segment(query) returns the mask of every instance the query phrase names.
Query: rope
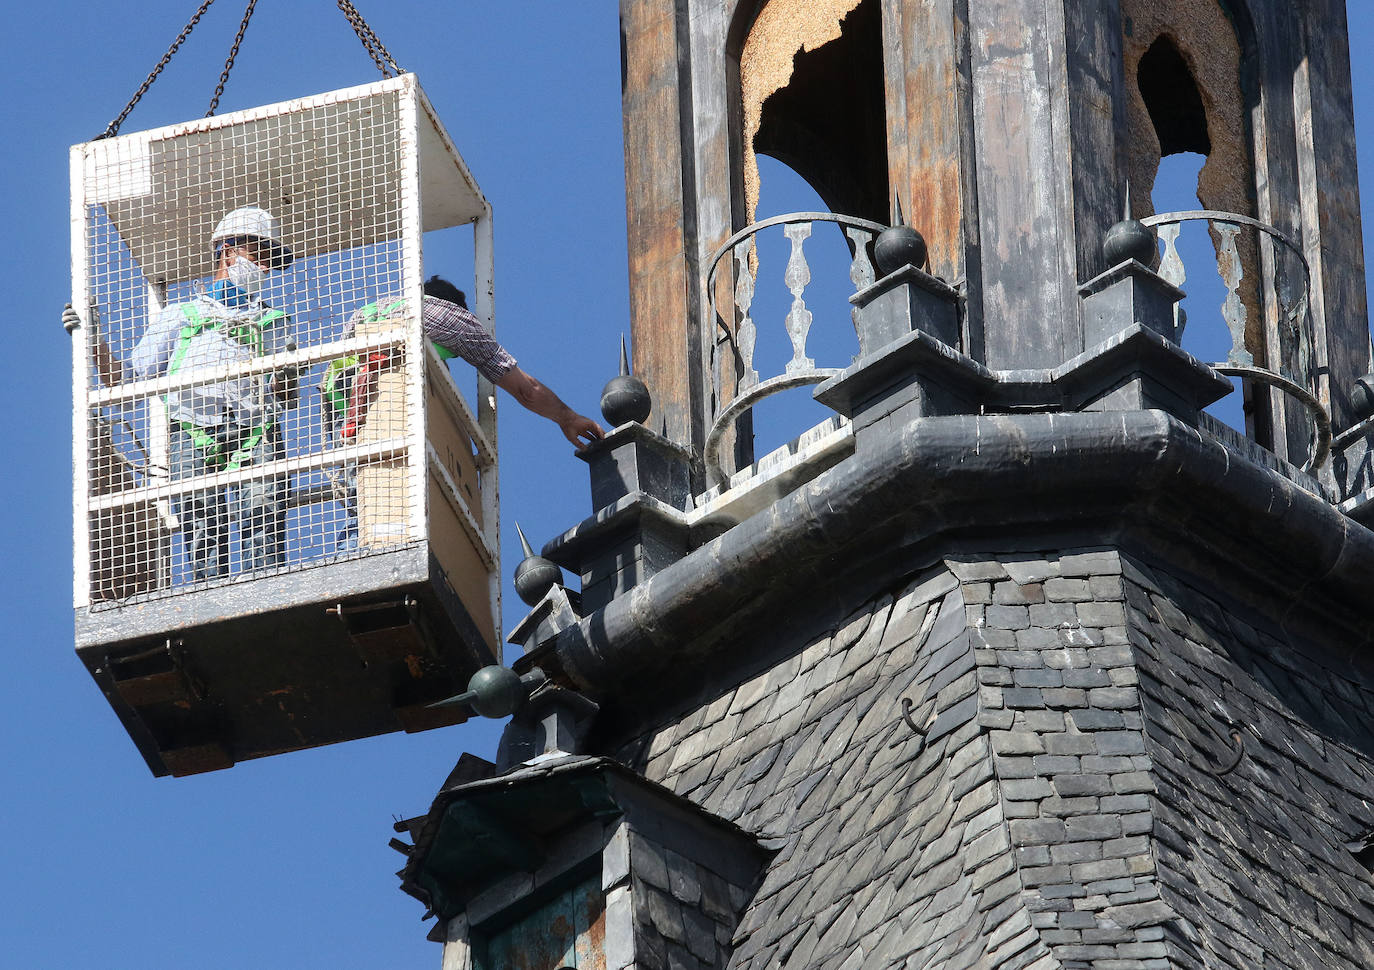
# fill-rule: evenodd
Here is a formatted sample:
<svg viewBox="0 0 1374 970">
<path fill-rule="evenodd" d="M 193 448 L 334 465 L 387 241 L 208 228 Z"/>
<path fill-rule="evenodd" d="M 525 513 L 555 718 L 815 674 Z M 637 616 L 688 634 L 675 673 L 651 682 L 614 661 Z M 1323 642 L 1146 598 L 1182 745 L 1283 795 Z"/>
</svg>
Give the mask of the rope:
<svg viewBox="0 0 1374 970">
<path fill-rule="evenodd" d="M 122 111 L 95 140 L 116 135 L 123 122 L 162 71 L 213 2 L 213 0 L 204 0 L 198 9 L 142 84 Z"/>
<path fill-rule="evenodd" d="M 375 32 L 356 9 L 350 0 L 337 0 L 337 6 L 344 14 L 365 48 L 384 77 L 391 77 L 393 72 L 398 75 L 404 73 L 379 39 Z"/>
<path fill-rule="evenodd" d="M 218 82 L 205 117 L 213 116 L 222 95 L 256 4 L 256 0 L 249 0 L 248 4 Z"/>
</svg>

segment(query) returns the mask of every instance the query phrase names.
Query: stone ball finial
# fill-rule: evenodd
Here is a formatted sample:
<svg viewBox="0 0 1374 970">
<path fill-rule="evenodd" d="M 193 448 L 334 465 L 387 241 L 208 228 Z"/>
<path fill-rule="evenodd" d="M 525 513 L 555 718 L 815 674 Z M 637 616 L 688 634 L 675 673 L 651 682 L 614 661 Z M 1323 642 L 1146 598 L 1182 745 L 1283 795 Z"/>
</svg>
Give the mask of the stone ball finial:
<svg viewBox="0 0 1374 970">
<path fill-rule="evenodd" d="M 619 375 L 611 379 L 604 387 L 600 404 L 601 413 L 610 425 L 617 427 L 628 422 L 643 422 L 651 412 L 652 401 L 647 387 L 643 381 L 631 374 L 625 342 L 622 334 Z"/>
<path fill-rule="evenodd" d="M 514 713 L 524 699 L 525 689 L 518 674 L 509 668 L 498 665 L 488 665 L 477 670 L 469 680 L 467 702 L 476 713 L 486 718 L 502 718 Z"/>
<path fill-rule="evenodd" d="M 513 582 L 517 593 L 523 602 L 530 606 L 536 605 L 549 591 L 555 585 L 562 582 L 562 571 L 556 564 L 544 557 L 535 555 L 518 523 L 516 527 L 522 547 L 525 556 L 515 569 Z"/>
<path fill-rule="evenodd" d="M 911 265 L 920 268 L 925 266 L 928 256 L 928 248 L 923 236 L 913 227 L 899 224 L 884 230 L 875 237 L 873 248 L 874 262 L 881 276 L 886 276 L 907 265 Z"/>
<path fill-rule="evenodd" d="M 1147 266 L 1153 262 L 1157 249 L 1156 237 L 1152 231 L 1139 220 L 1127 219 L 1118 222 L 1109 229 L 1103 242 L 1103 252 L 1109 266 L 1114 266 L 1133 259 Z"/>
<path fill-rule="evenodd" d="M 1362 421 L 1374 416 L 1374 372 L 1358 378 L 1350 394 L 1350 405 L 1355 421 Z"/>
<path fill-rule="evenodd" d="M 1108 229 L 1103 242 L 1103 252 L 1109 267 L 1134 259 L 1147 267 L 1153 264 L 1157 251 L 1157 241 L 1154 232 L 1142 222 L 1132 217 L 1131 189 L 1128 181 L 1124 190 L 1123 216 L 1121 220 Z"/>
</svg>

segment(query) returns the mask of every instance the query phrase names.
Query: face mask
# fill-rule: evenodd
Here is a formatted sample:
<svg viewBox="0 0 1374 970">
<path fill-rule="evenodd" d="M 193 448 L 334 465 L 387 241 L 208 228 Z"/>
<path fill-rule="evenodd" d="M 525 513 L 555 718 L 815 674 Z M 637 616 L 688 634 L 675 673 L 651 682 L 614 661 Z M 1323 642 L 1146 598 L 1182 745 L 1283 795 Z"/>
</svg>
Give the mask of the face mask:
<svg viewBox="0 0 1374 970">
<path fill-rule="evenodd" d="M 248 300 L 257 300 L 267 273 L 254 262 L 240 255 L 227 270 L 228 280 L 242 292 Z"/>
</svg>

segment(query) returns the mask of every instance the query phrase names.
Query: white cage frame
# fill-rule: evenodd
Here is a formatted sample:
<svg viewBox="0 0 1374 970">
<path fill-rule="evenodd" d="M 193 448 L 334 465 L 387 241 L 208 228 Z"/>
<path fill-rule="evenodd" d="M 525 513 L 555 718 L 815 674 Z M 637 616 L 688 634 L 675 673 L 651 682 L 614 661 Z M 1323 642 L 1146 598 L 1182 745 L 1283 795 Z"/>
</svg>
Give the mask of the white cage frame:
<svg viewBox="0 0 1374 970">
<path fill-rule="evenodd" d="M 409 426 L 401 438 L 333 448 L 328 452 L 270 461 L 217 476 L 218 486 L 349 460 L 388 458 L 404 460 L 411 504 L 408 546 L 429 541 L 431 480 L 437 483 L 487 570 L 487 592 L 499 657 L 501 617 L 499 507 L 495 387 L 484 377 L 478 376 L 476 416 L 421 333 L 419 315 L 422 275 L 422 236 L 426 232 L 470 224 L 474 226 L 475 282 L 472 309 L 489 333 L 494 333 L 494 258 L 491 208 L 413 74 L 172 126 L 74 145 L 71 150 L 72 304 L 84 311 L 90 305 L 92 257 L 88 213 L 91 205 L 117 203 L 122 194 L 154 193 L 152 165 L 128 167 L 127 159 L 147 158 L 159 142 L 200 136 L 360 99 L 393 97 L 397 100 L 403 291 L 408 307 L 404 329 L 259 357 L 249 363 L 100 387 L 92 386 L 91 376 L 97 337 L 89 319 L 72 341 L 73 413 L 73 604 L 80 617 L 92 609 L 92 514 L 146 501 L 165 511 L 169 501 L 196 488 L 195 482 L 165 480 L 104 495 L 93 495 L 90 474 L 94 409 L 149 398 L 210 380 L 266 374 L 287 366 L 309 367 L 351 350 L 382 345 L 404 347 L 404 359 L 424 365 L 407 367 L 405 390 Z M 426 434 L 426 380 L 437 384 L 438 397 L 456 421 L 471 428 L 480 483 L 480 524 Z M 181 247 L 184 259 L 166 257 L 179 250 L 167 247 L 140 260 L 136 242 L 129 246 L 144 275 L 150 313 L 163 305 L 169 284 L 206 275 L 190 247 Z M 180 200 L 180 204 L 203 209 L 192 221 L 213 220 L 224 204 L 207 196 Z M 206 587 L 163 584 L 139 601 L 195 595 Z M 284 567 L 294 573 L 330 564 L 327 559 Z M 310 252 L 312 238 L 292 240 L 299 251 Z M 130 230 L 130 238 L 159 230 L 141 225 Z M 91 186 L 102 185 L 103 199 L 92 198 Z M 149 441 L 152 451 L 166 446 L 158 441 Z M 232 581 L 255 580 L 257 576 L 235 576 Z"/>
</svg>

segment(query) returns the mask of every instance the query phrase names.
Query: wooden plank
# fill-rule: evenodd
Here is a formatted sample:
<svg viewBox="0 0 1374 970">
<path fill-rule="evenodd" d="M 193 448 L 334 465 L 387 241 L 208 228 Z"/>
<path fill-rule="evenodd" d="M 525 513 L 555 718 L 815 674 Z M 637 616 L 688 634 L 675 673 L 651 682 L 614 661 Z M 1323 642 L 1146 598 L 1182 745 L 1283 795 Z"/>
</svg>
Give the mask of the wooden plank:
<svg viewBox="0 0 1374 970">
<path fill-rule="evenodd" d="M 1055 131 L 1055 98 L 1065 95 L 1050 83 L 1056 57 L 1062 58 L 1062 35 L 1053 39 L 1045 4 L 1039 0 L 987 0 L 969 6 L 974 127 L 977 150 L 978 222 L 984 303 L 986 362 L 993 368 L 1054 367 L 1066 358 L 1065 320 L 1068 313 L 1077 314 L 1077 306 L 1066 306 L 1065 277 L 1073 278 L 1074 267 L 1071 210 L 1067 209 L 1057 180 L 1064 166 L 1048 166 L 1046 160 L 1062 158 L 1065 148 Z"/>
<path fill-rule="evenodd" d="M 622 93 L 624 128 L 631 326 L 635 369 L 649 387 L 655 404 L 648 424 L 682 443 L 694 443 L 693 387 L 701 370 L 699 341 L 690 341 L 688 289 L 699 285 L 689 272 L 686 254 L 691 250 L 684 215 L 682 82 L 679 73 L 678 31 L 675 5 L 639 0 L 621 0 L 621 27 L 624 49 Z"/>
<path fill-rule="evenodd" d="M 1101 246 L 1109 228 L 1123 217 L 1125 166 L 1117 141 L 1126 134 L 1126 83 L 1123 70 L 1122 26 L 1119 0 L 1083 0 L 1064 5 L 1065 72 L 1066 96 L 1060 99 L 1066 110 L 1068 126 L 1074 245 L 1074 276 L 1066 280 L 1074 285 L 1092 279 L 1108 268 Z M 1085 349 L 1081 314 L 1066 314 L 1065 350 L 1070 354 Z M 1075 295 L 1068 293 L 1065 299 L 1082 308 Z"/>
<path fill-rule="evenodd" d="M 1349 56 L 1345 0 L 1315 0 L 1306 6 L 1306 36 L 1312 39 L 1298 78 L 1298 131 L 1301 154 L 1302 234 L 1314 279 L 1312 318 L 1323 345 L 1327 397 L 1337 431 L 1353 423 L 1349 395 L 1356 379 L 1371 369 L 1368 315 Z"/>
</svg>

